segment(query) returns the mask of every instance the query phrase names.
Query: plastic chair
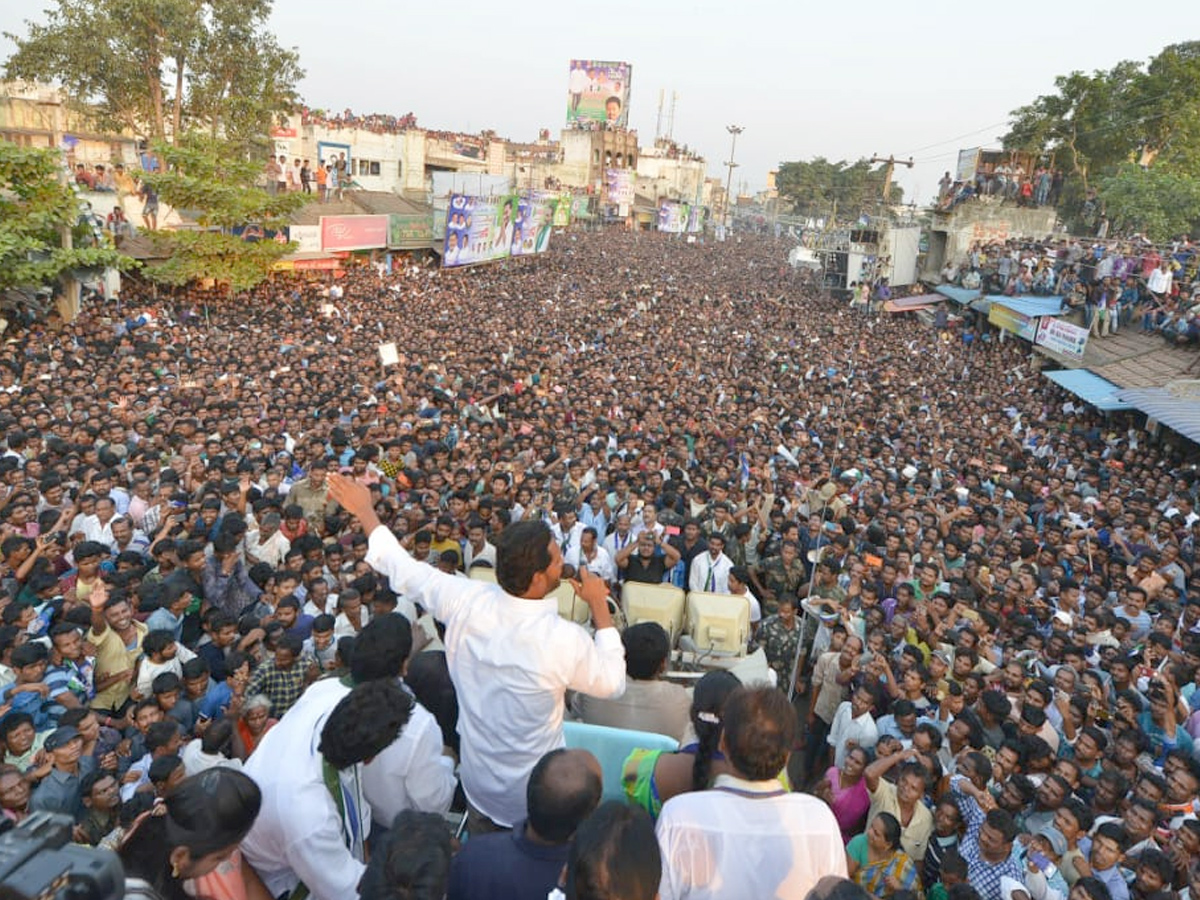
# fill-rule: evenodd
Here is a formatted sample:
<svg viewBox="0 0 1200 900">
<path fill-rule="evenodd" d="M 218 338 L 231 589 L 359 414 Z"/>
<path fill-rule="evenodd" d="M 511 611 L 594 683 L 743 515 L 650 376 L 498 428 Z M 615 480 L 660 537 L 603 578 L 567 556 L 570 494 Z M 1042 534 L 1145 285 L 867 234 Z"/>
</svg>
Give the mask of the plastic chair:
<svg viewBox="0 0 1200 900">
<path fill-rule="evenodd" d="M 602 800 L 625 800 L 623 781 L 624 763 L 634 749 L 662 750 L 669 752 L 677 750 L 679 745 L 675 739 L 659 734 L 568 721 L 563 723 L 566 747 L 573 749 L 586 749 L 598 758 L 603 774 L 603 787 Z"/>
</svg>

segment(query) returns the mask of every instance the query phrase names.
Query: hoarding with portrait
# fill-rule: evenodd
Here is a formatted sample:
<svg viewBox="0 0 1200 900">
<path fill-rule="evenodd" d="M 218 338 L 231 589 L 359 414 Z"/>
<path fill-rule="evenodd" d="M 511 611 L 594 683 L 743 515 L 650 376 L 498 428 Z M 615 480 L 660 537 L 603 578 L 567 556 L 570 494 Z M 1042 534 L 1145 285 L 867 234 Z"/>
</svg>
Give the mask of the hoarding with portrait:
<svg viewBox="0 0 1200 900">
<path fill-rule="evenodd" d="M 625 128 L 628 122 L 628 104 L 630 93 L 631 65 L 624 62 L 585 60 L 572 60 L 570 64 L 567 109 L 567 126 L 583 126 L 593 123 L 607 124 L 614 127 Z"/>
<path fill-rule="evenodd" d="M 514 236 L 518 211 L 518 198 L 513 195 L 485 198 L 453 193 L 448 202 L 442 263 L 443 267 L 455 267 L 488 262 L 509 256 Z"/>
</svg>

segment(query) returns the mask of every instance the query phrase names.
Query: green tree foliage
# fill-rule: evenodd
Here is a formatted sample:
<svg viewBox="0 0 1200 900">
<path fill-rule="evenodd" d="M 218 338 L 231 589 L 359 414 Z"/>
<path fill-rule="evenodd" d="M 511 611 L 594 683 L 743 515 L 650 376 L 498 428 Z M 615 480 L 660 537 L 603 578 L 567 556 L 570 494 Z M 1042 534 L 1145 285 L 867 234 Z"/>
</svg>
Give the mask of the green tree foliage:
<svg viewBox="0 0 1200 900">
<path fill-rule="evenodd" d="M 158 141 L 173 141 L 197 127 L 241 146 L 244 152 L 260 148 L 274 119 L 296 105 L 295 85 L 303 76 L 296 51 L 281 48 L 266 27 L 272 0 L 54 0 L 42 23 L 28 23 L 28 35 L 7 35 L 18 47 L 5 66 L 6 78 L 60 82 L 73 101 L 95 118 L 98 128 L 127 129 Z"/>
<path fill-rule="evenodd" d="M 1114 229 L 1121 233 L 1140 233 L 1157 242 L 1164 242 L 1185 233 L 1194 231 L 1200 222 L 1200 178 L 1177 172 L 1163 166 L 1155 166 L 1145 169 L 1135 164 L 1125 164 L 1113 175 L 1102 178 L 1100 185 L 1100 195 L 1104 201 L 1106 212 Z"/>
<path fill-rule="evenodd" d="M 1111 200 L 1119 204 L 1128 203 L 1131 189 L 1144 191 L 1147 199 L 1158 196 L 1158 188 L 1167 180 L 1157 178 L 1138 183 L 1124 167 L 1131 163 L 1181 176 L 1200 177 L 1200 80 L 1200 41 L 1171 45 L 1147 62 L 1124 61 L 1107 70 L 1086 73 L 1077 71 L 1055 79 L 1055 90 L 1014 111 L 1012 124 L 1003 141 L 1005 147 L 1050 155 L 1067 176 L 1061 209 L 1068 221 L 1078 222 L 1081 209 L 1091 196 L 1107 208 L 1110 191 L 1116 191 Z"/>
<path fill-rule="evenodd" d="M 60 179 L 61 158 L 55 151 L 20 147 L 0 139 L 0 289 L 48 287 L 73 270 L 112 267 L 127 269 L 135 265 L 134 261 L 105 246 L 87 246 L 87 228 L 79 231 L 75 249 L 67 250 L 61 247 L 61 229 L 77 227 L 79 220 L 79 203 L 71 187 Z"/>
<path fill-rule="evenodd" d="M 860 213 L 874 211 L 881 202 L 884 179 L 884 167 L 874 168 L 865 158 L 852 163 L 844 161 L 832 162 L 823 157 L 817 157 L 809 161 L 782 162 L 779 166 L 776 183 L 781 197 L 792 205 L 798 214 L 809 216 L 829 216 L 836 202 L 839 217 L 855 217 Z M 897 204 L 903 201 L 903 188 L 892 182 L 890 203 Z"/>
<path fill-rule="evenodd" d="M 260 225 L 265 229 L 278 229 L 286 224 L 288 216 L 307 201 L 306 195 L 298 193 L 272 195 L 255 184 L 261 173 L 261 165 L 236 153 L 226 141 L 194 133 L 175 144 L 159 144 L 155 148 L 165 165 L 161 172 L 143 176 L 165 202 L 194 218 L 200 229 L 155 233 L 155 241 L 171 255 L 166 262 L 146 270 L 151 279 L 178 286 L 197 279 L 212 278 L 237 290 L 249 288 L 265 279 L 276 261 L 295 246 L 268 240 L 250 242 L 231 233 L 230 228 L 248 224 Z"/>
</svg>

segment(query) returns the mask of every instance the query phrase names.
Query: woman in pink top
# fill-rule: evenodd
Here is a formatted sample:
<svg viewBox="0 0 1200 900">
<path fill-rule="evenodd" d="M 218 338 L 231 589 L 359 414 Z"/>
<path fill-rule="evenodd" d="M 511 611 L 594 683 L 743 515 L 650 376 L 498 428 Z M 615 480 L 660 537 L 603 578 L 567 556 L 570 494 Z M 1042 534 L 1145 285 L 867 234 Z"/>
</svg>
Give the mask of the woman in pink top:
<svg viewBox="0 0 1200 900">
<path fill-rule="evenodd" d="M 862 831 L 870 804 L 863 772 L 870 761 L 867 751 L 859 746 L 847 751 L 842 770 L 832 765 L 815 787 L 815 791 L 831 808 L 839 825 L 844 841 L 848 842 L 852 837 Z"/>
</svg>

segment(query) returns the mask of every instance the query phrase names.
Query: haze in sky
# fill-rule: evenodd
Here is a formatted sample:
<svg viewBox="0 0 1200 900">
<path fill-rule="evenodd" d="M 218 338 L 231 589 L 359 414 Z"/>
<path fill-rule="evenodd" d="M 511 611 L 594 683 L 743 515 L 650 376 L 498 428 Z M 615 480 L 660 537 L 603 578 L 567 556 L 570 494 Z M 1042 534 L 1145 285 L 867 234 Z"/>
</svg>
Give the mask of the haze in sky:
<svg viewBox="0 0 1200 900">
<path fill-rule="evenodd" d="M 299 87 L 306 102 L 316 108 L 398 114 L 414 112 L 421 126 L 473 132 L 488 128 L 515 140 L 534 140 L 542 127 L 556 136 L 565 119 L 569 59 L 576 58 L 628 61 L 633 65 L 629 122 L 645 146 L 655 138 L 660 90 L 678 95 L 671 136 L 706 156 L 711 174 L 724 180 L 730 146 L 729 123 L 745 127 L 736 148 L 735 189 L 760 190 L 780 161 L 820 157 L 851 160 L 874 154 L 916 159 L 914 170 L 896 170 L 907 199 L 929 200 L 943 171 L 953 168 L 959 148 L 997 145 L 1011 110 L 1052 89 L 1055 75 L 1110 67 L 1122 59 L 1146 60 L 1167 45 L 1197 37 L 1170 31 L 1194 17 L 1194 4 L 1183 0 L 1149 0 L 1125 17 L 1105 16 L 1103 7 L 1012 0 L 1005 4 L 927 1 L 918 5 L 877 0 L 823 4 L 768 0 L 606 0 L 601 3 L 529 1 L 514 4 L 461 0 L 453 4 L 424 4 L 390 0 L 276 0 L 272 21 L 281 44 L 298 48 L 307 76 Z M 39 19 L 51 0 L 1 0 L 0 31 L 24 33 L 26 19 Z M 0 37 L 0 57 L 8 58 L 13 44 Z"/>
</svg>

